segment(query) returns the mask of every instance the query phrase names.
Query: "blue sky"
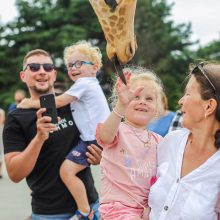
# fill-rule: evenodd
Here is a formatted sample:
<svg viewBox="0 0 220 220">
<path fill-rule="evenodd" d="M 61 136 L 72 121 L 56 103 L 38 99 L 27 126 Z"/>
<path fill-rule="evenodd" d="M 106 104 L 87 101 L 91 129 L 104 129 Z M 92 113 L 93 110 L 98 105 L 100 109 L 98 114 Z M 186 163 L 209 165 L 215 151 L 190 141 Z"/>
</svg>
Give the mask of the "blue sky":
<svg viewBox="0 0 220 220">
<path fill-rule="evenodd" d="M 220 38 L 220 14 L 219 16 L 220 8 L 220 0 L 167 0 L 167 2 L 174 2 L 175 4 L 173 8 L 171 19 L 178 23 L 192 22 L 192 29 L 193 33 L 192 36 L 192 40 L 199 40 L 201 45 L 207 44 L 209 42 Z M 5 0 L 0 0 L 0 21 L 4 23 L 11 20 L 15 17 L 17 13 L 14 4 L 15 0 L 11 0 L 3 1 Z"/>
</svg>

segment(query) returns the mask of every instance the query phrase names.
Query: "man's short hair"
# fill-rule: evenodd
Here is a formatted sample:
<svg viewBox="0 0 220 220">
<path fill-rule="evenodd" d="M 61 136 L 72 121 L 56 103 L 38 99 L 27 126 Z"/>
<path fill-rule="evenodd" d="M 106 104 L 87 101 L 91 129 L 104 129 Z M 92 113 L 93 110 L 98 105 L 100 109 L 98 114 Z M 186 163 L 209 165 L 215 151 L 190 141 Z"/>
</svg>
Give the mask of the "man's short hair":
<svg viewBox="0 0 220 220">
<path fill-rule="evenodd" d="M 30 51 L 25 55 L 25 56 L 23 60 L 23 70 L 25 68 L 26 62 L 29 57 L 36 55 L 44 55 L 50 57 L 52 59 L 50 54 L 48 54 L 50 53 L 46 51 L 41 49 L 35 49 Z"/>
</svg>

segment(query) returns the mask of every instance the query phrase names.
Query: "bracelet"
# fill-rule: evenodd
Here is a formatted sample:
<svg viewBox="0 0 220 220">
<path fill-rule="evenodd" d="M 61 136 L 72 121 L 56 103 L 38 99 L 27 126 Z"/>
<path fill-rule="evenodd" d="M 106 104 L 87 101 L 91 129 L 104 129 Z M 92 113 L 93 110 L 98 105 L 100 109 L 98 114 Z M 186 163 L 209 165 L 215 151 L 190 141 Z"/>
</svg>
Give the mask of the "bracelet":
<svg viewBox="0 0 220 220">
<path fill-rule="evenodd" d="M 117 116 L 122 119 L 125 117 L 119 113 L 114 109 L 116 108 L 113 108 L 112 112 Z"/>
</svg>

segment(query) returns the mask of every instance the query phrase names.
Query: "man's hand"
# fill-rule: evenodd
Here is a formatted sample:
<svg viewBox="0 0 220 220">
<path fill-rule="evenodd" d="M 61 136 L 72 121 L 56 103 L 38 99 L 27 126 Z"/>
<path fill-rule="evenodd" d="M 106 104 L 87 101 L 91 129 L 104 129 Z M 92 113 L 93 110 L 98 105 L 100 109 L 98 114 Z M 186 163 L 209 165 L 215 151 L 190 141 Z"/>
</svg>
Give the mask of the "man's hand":
<svg viewBox="0 0 220 220">
<path fill-rule="evenodd" d="M 55 124 L 51 123 L 51 117 L 45 116 L 42 115 L 42 113 L 46 111 L 46 108 L 42 108 L 37 111 L 37 133 L 36 137 L 43 141 L 47 140 L 49 137 L 49 133 L 52 133 L 57 130 L 57 128 Z"/>
<path fill-rule="evenodd" d="M 102 151 L 97 145 L 93 144 L 92 144 L 89 146 L 88 147 L 89 152 L 86 152 L 86 156 L 88 157 L 87 160 L 90 164 L 95 165 L 101 164 L 100 163 L 102 155 L 101 155 L 102 153 Z"/>
</svg>

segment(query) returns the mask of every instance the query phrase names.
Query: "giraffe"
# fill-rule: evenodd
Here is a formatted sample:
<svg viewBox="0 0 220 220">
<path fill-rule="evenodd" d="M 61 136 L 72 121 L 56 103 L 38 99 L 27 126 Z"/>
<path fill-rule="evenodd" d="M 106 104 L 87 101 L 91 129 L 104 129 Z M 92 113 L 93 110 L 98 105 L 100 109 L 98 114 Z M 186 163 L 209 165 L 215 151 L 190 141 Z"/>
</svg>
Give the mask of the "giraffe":
<svg viewBox="0 0 220 220">
<path fill-rule="evenodd" d="M 108 58 L 113 61 L 116 57 L 120 64 L 125 64 L 130 61 L 133 57 L 137 48 L 136 37 L 134 33 L 134 19 L 137 1 L 138 0 L 89 0 L 97 16 L 100 23 L 106 39 L 107 43 L 106 50 Z"/>
</svg>

